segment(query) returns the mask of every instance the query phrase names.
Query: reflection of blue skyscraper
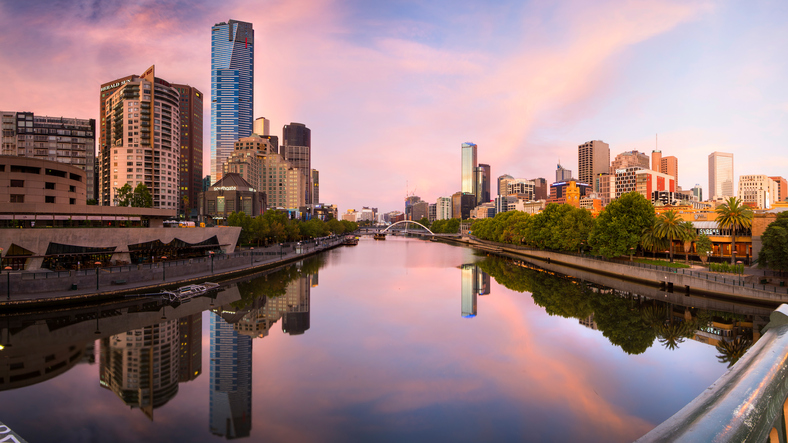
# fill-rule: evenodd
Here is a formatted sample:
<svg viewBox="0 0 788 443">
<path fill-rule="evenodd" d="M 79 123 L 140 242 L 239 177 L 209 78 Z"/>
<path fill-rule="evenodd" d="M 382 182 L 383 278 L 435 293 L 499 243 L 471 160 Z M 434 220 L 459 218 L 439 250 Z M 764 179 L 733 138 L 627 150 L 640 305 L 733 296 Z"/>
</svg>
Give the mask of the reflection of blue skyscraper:
<svg viewBox="0 0 788 443">
<path fill-rule="evenodd" d="M 468 318 L 477 316 L 477 281 L 476 272 L 477 266 L 472 264 L 466 264 L 461 266 L 461 274 L 462 278 L 461 282 L 462 316 Z"/>
<path fill-rule="evenodd" d="M 217 182 L 222 176 L 222 165 L 233 151 L 235 142 L 240 138 L 251 136 L 253 123 L 254 33 L 251 23 L 231 20 L 213 25 L 211 39 L 211 131 L 210 135 L 211 163 L 211 183 Z"/>
<path fill-rule="evenodd" d="M 224 436 L 228 439 L 250 436 L 251 427 L 251 402 L 252 338 L 246 335 L 238 334 L 234 329 L 233 325 L 228 323 L 217 314 L 211 312 L 210 367 L 210 422 L 211 432 L 215 435 Z"/>
</svg>

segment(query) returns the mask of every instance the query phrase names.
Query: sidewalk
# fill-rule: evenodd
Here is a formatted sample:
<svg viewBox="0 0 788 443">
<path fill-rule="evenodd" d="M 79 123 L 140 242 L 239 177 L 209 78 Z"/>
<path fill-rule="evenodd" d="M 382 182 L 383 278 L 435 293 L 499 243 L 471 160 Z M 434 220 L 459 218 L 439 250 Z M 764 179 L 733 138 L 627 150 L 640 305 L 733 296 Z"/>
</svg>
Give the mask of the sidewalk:
<svg viewBox="0 0 788 443">
<path fill-rule="evenodd" d="M 227 260 L 240 261 L 241 264 L 225 266 L 215 266 L 219 264 L 227 264 L 217 260 L 214 264 L 213 272 L 193 272 L 179 275 L 170 279 L 163 278 L 157 282 L 147 281 L 118 284 L 106 283 L 107 274 L 99 274 L 103 281 L 97 292 L 95 285 L 74 290 L 48 291 L 44 293 L 17 294 L 11 293 L 10 301 L 4 290 L 5 282 L 0 277 L 0 287 L 3 293 L 0 297 L 0 309 L 45 304 L 59 304 L 98 300 L 124 299 L 126 294 L 141 293 L 157 293 L 168 287 L 175 287 L 208 281 L 225 280 L 232 276 L 272 268 L 302 259 L 342 245 L 342 238 L 325 241 L 322 245 L 316 246 L 308 241 L 303 243 L 303 251 L 299 254 L 295 253 L 294 243 L 290 243 L 282 249 L 278 244 L 267 248 L 256 248 L 249 257 L 250 249 L 236 249 L 235 255 Z M 155 270 L 162 269 L 164 277 L 168 268 L 163 264 L 161 268 L 157 266 Z M 279 252 L 281 248 L 282 255 L 267 255 L 266 253 Z"/>
</svg>

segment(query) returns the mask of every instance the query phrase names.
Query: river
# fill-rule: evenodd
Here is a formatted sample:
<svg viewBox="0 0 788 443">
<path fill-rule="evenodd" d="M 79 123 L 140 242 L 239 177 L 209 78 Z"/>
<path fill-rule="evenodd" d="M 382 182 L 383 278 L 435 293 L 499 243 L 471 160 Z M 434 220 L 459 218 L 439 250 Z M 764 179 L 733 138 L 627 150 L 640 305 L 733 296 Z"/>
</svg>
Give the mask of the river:
<svg viewBox="0 0 788 443">
<path fill-rule="evenodd" d="M 681 299 L 646 298 L 627 288 L 605 287 L 533 268 L 530 264 L 482 255 L 464 247 L 391 236 L 385 242 L 363 237 L 358 245 L 328 251 L 282 270 L 233 283 L 217 293 L 176 306 L 141 300 L 0 318 L 0 420 L 28 441 L 93 442 L 214 441 L 241 437 L 253 441 L 632 441 L 683 407 L 724 373 L 729 363 L 713 344 L 739 337 L 742 344 L 751 342 L 768 319 L 769 309 L 721 303 L 703 308 L 682 305 Z"/>
</svg>

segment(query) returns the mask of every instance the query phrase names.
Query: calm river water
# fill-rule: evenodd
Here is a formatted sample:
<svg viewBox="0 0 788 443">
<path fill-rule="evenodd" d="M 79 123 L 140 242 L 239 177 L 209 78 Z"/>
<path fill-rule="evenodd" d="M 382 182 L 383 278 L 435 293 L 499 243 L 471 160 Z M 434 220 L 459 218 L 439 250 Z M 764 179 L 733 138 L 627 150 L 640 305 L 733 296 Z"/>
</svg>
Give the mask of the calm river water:
<svg viewBox="0 0 788 443">
<path fill-rule="evenodd" d="M 175 307 L 139 302 L 0 318 L 0 343 L 11 346 L 0 351 L 0 420 L 30 442 L 213 441 L 239 437 L 253 441 L 632 441 L 672 415 L 716 380 L 727 368 L 713 344 L 724 335 L 751 338 L 765 317 L 674 305 L 575 281 L 569 278 L 531 270 L 510 261 L 475 254 L 471 249 L 421 240 L 389 237 L 385 242 L 363 237 L 358 246 L 336 249 L 276 273 L 236 284 L 216 294 Z"/>
</svg>

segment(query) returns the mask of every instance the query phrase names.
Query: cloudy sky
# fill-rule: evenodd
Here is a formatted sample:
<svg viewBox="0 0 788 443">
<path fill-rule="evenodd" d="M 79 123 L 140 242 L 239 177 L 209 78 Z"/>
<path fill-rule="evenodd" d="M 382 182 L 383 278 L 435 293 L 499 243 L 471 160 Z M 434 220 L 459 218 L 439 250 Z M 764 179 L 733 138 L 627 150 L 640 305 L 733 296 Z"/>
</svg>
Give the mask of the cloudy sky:
<svg viewBox="0 0 788 443">
<path fill-rule="evenodd" d="M 210 27 L 231 18 L 255 24 L 255 117 L 269 117 L 277 135 L 288 122 L 302 122 L 312 129 L 313 167 L 321 171 L 321 201 L 346 209 L 372 206 L 384 211 L 402 209 L 406 191 L 433 202 L 460 189 L 460 143 L 473 142 L 479 146 L 479 162 L 491 164 L 493 178 L 506 173 L 517 177 L 553 179 L 557 161 L 577 172 L 577 145 L 590 140 L 603 140 L 611 145 L 611 155 L 634 149 L 651 153 L 657 133 L 662 154 L 679 157 L 679 185 L 687 189 L 699 182 L 707 193 L 707 157 L 712 151 L 734 152 L 736 176 L 746 174 L 788 175 L 788 3 L 779 0 L 746 2 L 722 1 L 500 1 L 496 2 L 391 0 L 387 2 L 314 0 L 226 1 L 57 0 L 41 1 L 0 0 L 0 110 L 98 119 L 99 84 L 130 74 L 139 74 L 155 63 L 157 76 L 172 82 L 188 83 L 210 94 Z M 209 108 L 205 108 L 205 153 L 209 153 Z"/>
</svg>

